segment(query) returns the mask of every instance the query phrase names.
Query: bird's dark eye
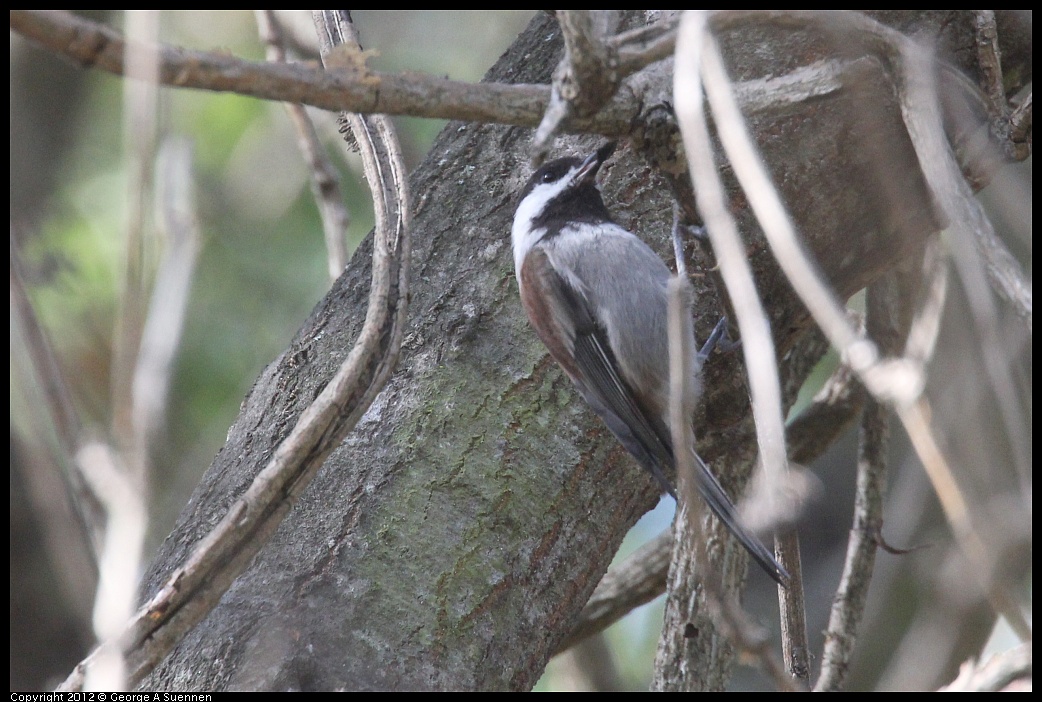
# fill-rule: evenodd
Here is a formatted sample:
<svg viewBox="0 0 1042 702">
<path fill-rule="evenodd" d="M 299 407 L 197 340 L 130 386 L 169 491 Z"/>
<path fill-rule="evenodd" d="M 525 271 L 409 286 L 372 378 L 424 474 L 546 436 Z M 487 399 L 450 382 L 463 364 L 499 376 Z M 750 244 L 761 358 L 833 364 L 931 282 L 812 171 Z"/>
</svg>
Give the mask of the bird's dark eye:
<svg viewBox="0 0 1042 702">
<path fill-rule="evenodd" d="M 551 170 L 550 170 L 543 173 L 541 179 L 543 183 L 550 183 L 556 180 L 556 174 Z"/>
</svg>

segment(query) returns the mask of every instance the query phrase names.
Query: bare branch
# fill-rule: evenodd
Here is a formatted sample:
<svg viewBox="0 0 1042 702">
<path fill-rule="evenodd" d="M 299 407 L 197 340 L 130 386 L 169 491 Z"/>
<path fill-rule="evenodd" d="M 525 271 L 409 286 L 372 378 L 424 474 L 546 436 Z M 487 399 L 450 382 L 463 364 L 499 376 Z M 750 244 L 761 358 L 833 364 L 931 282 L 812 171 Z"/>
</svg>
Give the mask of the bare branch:
<svg viewBox="0 0 1042 702">
<path fill-rule="evenodd" d="M 341 191 L 339 174 L 326 155 L 312 121 L 303 105 L 285 102 L 285 107 L 297 134 L 298 145 L 310 169 L 310 186 L 322 220 L 327 251 L 328 269 L 331 281 L 336 280 L 343 271 L 348 259 L 346 244 L 347 231 L 350 224 L 350 217 Z M 267 59 L 272 62 L 285 63 L 287 59 L 283 46 L 281 28 L 272 10 L 256 10 L 255 15 L 259 31 L 266 44 Z"/>
<path fill-rule="evenodd" d="M 621 76 L 630 75 L 655 62 L 671 57 L 675 51 L 676 29 L 680 15 L 675 15 L 656 23 L 621 33 L 611 38 L 608 42 L 617 55 L 617 70 Z"/>
<path fill-rule="evenodd" d="M 657 651 L 652 691 L 695 691 L 705 680 L 697 674 L 700 650 L 689 643 L 686 631 L 699 616 L 697 592 L 712 588 L 715 593 L 720 578 L 708 556 L 706 528 L 703 523 L 703 500 L 699 494 L 694 451 L 685 448 L 694 446 L 694 434 L 691 422 L 695 407 L 695 370 L 692 366 L 694 356 L 691 305 L 693 294 L 690 282 L 686 276 L 677 275 L 668 282 L 668 327 L 670 372 L 669 429 L 675 451 L 677 506 L 673 522 L 673 551 L 666 586 L 667 593 L 665 617 Z"/>
<path fill-rule="evenodd" d="M 615 94 L 621 77 L 615 69 L 616 58 L 611 46 L 605 40 L 606 33 L 612 29 L 608 25 L 614 17 L 613 11 L 572 10 L 559 10 L 556 15 L 564 37 L 565 54 L 554 73 L 550 100 L 546 112 L 535 133 L 532 145 L 533 159 L 537 164 L 544 160 L 552 145 L 554 137 L 574 116 L 588 117 L 594 114 Z"/>
<path fill-rule="evenodd" d="M 397 360 L 404 326 L 407 292 L 410 219 L 405 169 L 392 131 L 385 118 L 374 118 L 374 128 L 359 135 L 359 142 L 372 141 L 363 151 L 376 205 L 376 232 L 371 293 L 365 322 L 355 345 L 330 383 L 307 409 L 266 466 L 211 533 L 198 544 L 185 563 L 170 576 L 165 584 L 138 612 L 120 639 L 120 648 L 127 655 L 129 681 L 133 684 L 141 680 L 216 603 L 234 579 L 249 563 L 298 498 L 320 466 L 361 417 L 388 378 Z M 93 665 L 97 654 L 91 654 L 61 687 L 68 691 L 82 684 L 83 671 Z M 337 33 L 322 36 L 327 47 L 337 45 Z"/>
<path fill-rule="evenodd" d="M 1033 93 L 1029 91 L 1022 103 L 1015 108 L 1010 116 L 1011 131 L 1010 132 L 1011 139 L 1016 142 L 1025 142 L 1032 127 L 1032 97 Z"/>
<path fill-rule="evenodd" d="M 981 222 L 969 222 L 973 226 L 970 232 L 976 245 L 976 251 L 982 258 L 988 278 L 992 286 L 1025 322 L 1028 332 L 1032 332 L 1033 324 L 1032 299 L 1032 284 L 1020 264 L 998 236 L 988 220 L 984 218 Z"/>
<path fill-rule="evenodd" d="M 730 93 L 722 67 L 708 62 L 719 64 L 719 57 L 712 40 L 705 32 L 705 15 L 688 13 L 682 20 L 677 46 L 674 95 L 679 120 L 700 210 L 704 217 L 722 275 L 736 312 L 748 374 L 760 457 L 768 485 L 763 494 L 769 502 L 785 482 L 787 461 L 776 355 L 768 321 L 755 287 L 752 275 L 736 225 L 729 211 L 722 184 L 714 162 L 707 124 L 702 105 L 702 86 L 698 74 L 700 69 L 706 73 L 706 91 L 713 103 L 717 126 L 726 145 L 722 124 L 729 117 L 720 113 L 718 103 L 725 99 L 720 93 Z M 795 580 L 801 578 L 799 562 L 779 561 Z M 809 665 L 790 658 L 785 662 L 791 672 L 809 669 Z M 788 653 L 809 655 L 805 643 L 796 642 Z M 793 548 L 779 549 L 776 536 L 776 550 L 781 558 L 797 556 Z M 791 626 L 793 632 L 806 629 L 804 624 Z M 794 612 L 788 620 L 793 624 L 800 614 Z M 802 595 L 802 585 L 795 584 L 796 592 Z M 744 133 L 740 118 L 736 127 Z M 739 132 L 738 141 L 748 138 Z"/>
<path fill-rule="evenodd" d="M 993 139 L 997 141 L 1005 157 L 1012 160 L 1025 160 L 1031 153 L 1031 146 L 1027 139 L 1027 131 L 1030 127 L 1030 117 L 1025 125 L 1022 111 L 1019 115 L 1012 111 L 1007 97 L 998 38 L 998 29 L 994 10 L 974 10 L 974 27 L 978 58 L 991 128 Z M 1030 114 L 1030 92 L 1027 101 L 1027 109 Z M 1016 109 L 1019 113 L 1023 105 Z"/>
<path fill-rule="evenodd" d="M 673 212 L 673 223 L 671 229 L 671 240 L 673 245 L 674 257 L 674 262 L 676 267 L 677 275 L 684 278 L 688 277 L 687 262 L 685 252 L 685 237 L 684 239 L 685 228 L 682 223 L 682 210 L 679 203 L 674 203 Z"/>
<path fill-rule="evenodd" d="M 154 224 L 154 171 L 156 146 L 159 133 L 157 76 L 158 72 L 158 55 L 154 41 L 159 31 L 158 11 L 141 10 L 128 12 L 127 31 L 137 41 L 129 41 L 125 59 L 126 76 L 138 79 L 124 84 L 124 156 L 127 161 L 127 189 L 128 207 L 118 304 L 110 368 L 111 436 L 116 449 L 123 455 L 125 467 L 130 470 L 142 491 L 146 490 L 148 465 L 141 452 L 135 450 L 133 391 L 134 375 L 147 312 L 146 306 L 154 268 L 153 258 L 158 248 Z"/>
<path fill-rule="evenodd" d="M 148 514 L 141 486 L 135 476 L 108 445 L 98 442 L 86 442 L 77 452 L 77 462 L 105 509 L 106 519 L 103 542 L 99 557 L 99 577 L 92 616 L 93 631 L 100 644 L 91 657 L 95 662 L 84 670 L 83 688 L 89 691 L 128 690 L 126 655 L 119 645 L 119 636 L 134 612 L 142 549 L 148 524 Z"/>
<path fill-rule="evenodd" d="M 910 326 L 905 344 L 904 355 L 925 367 L 933 356 L 947 292 L 948 266 L 946 259 L 942 255 L 939 237 L 931 237 L 924 252 L 923 269 L 923 297 Z"/>
<path fill-rule="evenodd" d="M 689 140 L 686 132 L 695 128 L 693 122 L 685 126 L 683 119 L 680 124 L 685 133 L 685 148 L 705 163 L 697 177 L 693 168 L 692 178 L 723 277 L 735 305 L 745 350 L 762 464 L 770 482 L 782 485 L 787 463 L 785 449 L 780 389 L 775 360 L 776 355 L 766 315 L 757 294 L 736 226 L 723 197 L 723 187 L 712 165 L 712 153 L 707 130 L 699 129 L 697 143 L 693 137 Z M 704 53 L 683 53 L 684 60 L 693 60 L 703 73 L 706 93 L 718 122 L 730 118 L 737 109 L 721 59 L 712 37 L 704 35 Z M 681 82 L 682 67 L 678 58 L 676 89 L 679 115 L 682 90 L 701 90 L 699 83 L 687 84 Z M 749 142 L 741 119 L 729 125 L 740 130 L 731 133 L 734 140 Z M 701 195 L 702 177 L 716 181 L 711 189 L 707 187 L 705 196 Z M 702 43 L 692 35 L 690 50 L 697 51 Z M 725 148 L 728 143 L 724 128 L 718 125 Z M 695 107 L 701 111 L 700 104 L 686 106 L 688 110 Z M 700 124 L 705 127 L 704 117 L 699 117 Z"/>
<path fill-rule="evenodd" d="M 160 152 L 157 183 L 159 213 L 167 244 L 162 255 L 142 328 L 132 375 L 129 443 L 121 458 L 104 444 L 85 445 L 77 454 L 78 461 L 105 506 L 107 517 L 93 620 L 95 632 L 100 643 L 96 665 L 87 668 L 83 687 L 88 690 L 126 690 L 126 663 L 118 639 L 134 613 L 143 546 L 149 521 L 146 499 L 152 441 L 164 421 L 173 362 L 180 342 L 199 243 L 191 176 L 191 148 L 186 142 L 168 142 Z"/>
<path fill-rule="evenodd" d="M 864 610 L 874 565 L 878 534 L 882 530 L 884 497 L 887 483 L 887 454 L 889 446 L 889 412 L 885 405 L 870 400 L 862 415 L 857 472 L 854 519 L 851 527 L 843 573 L 832 604 L 822 657 L 822 671 L 814 689 L 818 691 L 837 691 L 842 689 L 846 680 Z M 891 276 L 874 284 L 868 291 L 867 322 L 869 335 L 886 344 L 888 353 L 896 350 L 898 324 L 895 306 L 896 287 Z"/>
<path fill-rule="evenodd" d="M 150 472 L 149 440 L 163 417 L 170 362 L 180 336 L 178 330 L 167 344 L 168 330 L 158 325 L 165 321 L 160 314 L 150 315 L 147 306 L 159 247 L 155 214 L 156 199 L 155 176 L 156 151 L 159 135 L 156 39 L 159 31 L 159 11 L 141 10 L 127 12 L 127 34 L 135 40 L 126 54 L 127 75 L 140 79 L 124 84 L 124 140 L 127 169 L 128 215 L 125 232 L 121 282 L 110 370 L 111 424 L 111 447 L 100 443 L 83 445 L 77 454 L 78 462 L 105 508 L 106 522 L 92 622 L 98 645 L 95 664 L 85 670 L 84 690 L 127 690 L 127 663 L 117 639 L 133 615 L 144 542 L 148 524 L 147 496 Z M 185 294 L 172 300 L 174 317 L 179 319 L 191 275 L 190 264 L 185 279 L 176 283 Z M 163 309 L 167 301 L 154 298 L 154 312 Z"/>
<path fill-rule="evenodd" d="M 1014 691 L 1030 691 L 1032 676 L 1032 644 L 1027 642 L 1007 651 L 996 654 L 984 661 L 968 661 L 962 665 L 958 676 L 953 682 L 938 691 L 945 692 L 985 692 Z"/>
<path fill-rule="evenodd" d="M 551 88 L 541 85 L 473 84 L 415 73 L 389 74 L 369 70 L 360 51 L 352 67 L 328 72 L 305 64 L 276 64 L 245 61 L 227 55 L 193 51 L 161 45 L 150 47 L 159 57 L 159 82 L 165 85 L 228 92 L 265 99 L 304 104 L 328 110 L 413 116 L 479 122 L 490 122 L 537 127 L 549 103 Z M 113 29 L 66 13 L 42 11 L 11 11 L 11 28 L 36 42 L 83 65 L 123 75 L 128 42 Z M 626 134 L 639 108 L 632 96 L 618 95 L 590 119 L 574 119 L 568 132 L 587 132 L 619 136 Z"/>
<path fill-rule="evenodd" d="M 661 692 L 713 688 L 715 683 L 698 674 L 704 662 L 698 659 L 703 653 L 697 645 L 692 645 L 690 631 L 699 619 L 698 602 L 700 593 L 704 595 L 710 617 L 716 627 L 742 652 L 754 658 L 781 690 L 798 689 L 783 667 L 771 654 L 769 636 L 752 624 L 724 588 L 721 573 L 711 561 L 701 512 L 702 500 L 698 493 L 694 451 L 676 451 L 678 508 L 674 520 L 673 558 L 667 583 L 667 613 L 658 651 L 653 689 Z M 694 355 L 690 302 L 692 298 L 690 282 L 686 277 L 677 276 L 669 281 L 670 399 L 670 429 L 674 446 L 693 446 L 694 438 L 691 422 L 695 399 L 691 361 Z"/>
<path fill-rule="evenodd" d="M 576 627 L 557 649 L 559 653 L 580 641 L 605 629 L 634 609 L 654 599 L 665 592 L 667 571 L 669 567 L 673 541 L 672 532 L 668 530 L 660 534 L 606 573 L 585 606 Z"/>
<path fill-rule="evenodd" d="M 175 357 L 182 335 L 200 241 L 192 173 L 192 147 L 186 140 L 167 140 L 159 151 L 157 184 L 160 225 L 166 243 L 159 265 L 151 294 L 133 377 L 132 397 L 133 401 L 134 451 L 141 453 L 134 461 L 142 464 L 157 430 L 164 422 Z"/>
<path fill-rule="evenodd" d="M 245 61 L 230 56 L 161 45 L 151 47 L 159 59 L 159 83 L 169 86 L 235 93 L 258 98 L 308 105 L 326 110 L 399 115 L 537 127 L 550 104 L 551 87 L 543 85 L 473 84 L 415 73 L 389 74 L 367 69 L 364 53 L 344 71 L 323 71 L 309 64 L 276 64 Z M 86 66 L 123 76 L 128 43 L 118 32 L 106 26 L 64 12 L 15 10 L 10 13 L 11 28 L 54 52 Z M 842 89 L 842 75 L 858 66 L 835 62 L 820 69 L 806 67 L 796 70 L 790 88 L 783 77 L 778 84 L 751 80 L 748 88 L 738 88 L 742 101 L 748 100 L 753 112 L 770 108 L 775 90 L 781 102 L 816 98 Z M 570 133 L 594 133 L 609 136 L 629 136 L 643 106 L 634 94 L 619 91 L 591 117 L 573 116 L 565 129 Z M 619 60 L 654 61 L 673 43 L 667 20 L 649 56 Z M 628 46 L 641 42 L 639 29 L 633 34 L 625 32 L 607 42 L 625 54 Z M 724 24 L 758 17 L 739 13 L 713 19 Z M 618 69 L 620 80 L 634 71 L 635 63 Z M 762 19 L 778 21 L 767 14 Z"/>
<path fill-rule="evenodd" d="M 792 525 L 775 534 L 775 549 L 779 561 L 794 574 L 787 587 L 777 589 L 780 617 L 780 625 L 784 674 L 791 678 L 791 683 L 801 690 L 809 688 L 810 680 L 810 647 L 807 633 L 805 596 L 801 553 L 797 529 Z"/>
<path fill-rule="evenodd" d="M 103 540 L 105 515 L 103 507 L 79 468 L 76 456 L 84 439 L 82 426 L 72 400 L 68 385 L 51 343 L 30 301 L 14 232 L 12 227 L 10 242 L 10 287 L 12 336 L 16 327 L 29 352 L 19 355 L 28 360 L 30 382 L 40 388 L 43 399 L 43 407 L 55 436 L 61 454 L 55 462 L 60 467 L 61 478 L 66 490 L 69 502 L 82 530 L 90 561 L 96 567 Z"/>
<path fill-rule="evenodd" d="M 974 10 L 974 24 L 978 53 L 978 59 L 982 74 L 984 91 L 987 96 L 990 116 L 994 124 L 1007 121 L 1009 112 L 1004 86 L 1001 64 L 1001 53 L 998 42 L 998 33 L 994 10 Z"/>
<path fill-rule="evenodd" d="M 989 551 L 972 525 L 969 506 L 934 436 L 930 425 L 931 409 L 925 398 L 921 398 L 911 406 L 900 406 L 895 409 L 927 473 L 961 549 L 971 564 L 971 570 L 984 588 L 995 611 L 1005 617 L 1021 640 L 1031 640 L 1031 630 L 1024 618 L 1014 597 L 1009 593 L 1005 584 L 995 580 L 988 556 Z"/>
</svg>

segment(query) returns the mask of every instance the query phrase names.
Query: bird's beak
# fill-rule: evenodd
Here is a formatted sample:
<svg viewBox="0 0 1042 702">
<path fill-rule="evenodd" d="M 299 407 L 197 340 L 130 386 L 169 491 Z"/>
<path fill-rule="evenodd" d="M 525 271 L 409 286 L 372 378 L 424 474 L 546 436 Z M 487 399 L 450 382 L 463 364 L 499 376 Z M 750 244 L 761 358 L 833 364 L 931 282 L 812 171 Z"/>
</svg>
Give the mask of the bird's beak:
<svg viewBox="0 0 1042 702">
<path fill-rule="evenodd" d="M 582 163 L 576 175 L 576 182 L 593 179 L 602 165 L 612 154 L 617 146 L 616 142 L 612 141 L 605 144 L 596 151 L 588 156 Z"/>
</svg>

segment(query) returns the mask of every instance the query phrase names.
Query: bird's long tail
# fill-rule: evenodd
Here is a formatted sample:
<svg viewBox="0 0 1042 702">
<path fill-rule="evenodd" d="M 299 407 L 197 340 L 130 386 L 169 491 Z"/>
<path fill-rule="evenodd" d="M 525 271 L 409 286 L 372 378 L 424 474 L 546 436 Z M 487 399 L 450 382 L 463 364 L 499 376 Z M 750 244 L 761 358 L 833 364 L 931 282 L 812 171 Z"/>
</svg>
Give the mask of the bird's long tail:
<svg viewBox="0 0 1042 702">
<path fill-rule="evenodd" d="M 696 475 L 699 492 L 715 515 L 739 541 L 761 568 L 780 585 L 786 586 L 790 577 L 787 571 L 778 563 L 773 554 L 757 537 L 742 525 L 735 506 L 697 452 L 692 452 L 696 461 Z"/>
</svg>

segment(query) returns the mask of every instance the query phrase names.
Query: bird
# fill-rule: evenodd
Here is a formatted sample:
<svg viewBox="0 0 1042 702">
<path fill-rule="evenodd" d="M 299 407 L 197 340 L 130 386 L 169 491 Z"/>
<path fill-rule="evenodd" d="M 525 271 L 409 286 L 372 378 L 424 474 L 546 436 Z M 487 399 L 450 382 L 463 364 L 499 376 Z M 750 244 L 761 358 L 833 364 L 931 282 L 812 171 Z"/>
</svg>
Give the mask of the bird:
<svg viewBox="0 0 1042 702">
<path fill-rule="evenodd" d="M 534 171 L 519 197 L 510 233 L 521 302 L 532 328 L 587 402 L 618 440 L 675 500 L 677 494 L 668 476 L 675 473 L 675 451 L 669 431 L 669 359 L 667 329 L 667 284 L 672 275 L 662 259 L 638 237 L 614 221 L 595 180 L 599 170 L 615 149 L 615 142 L 608 142 L 584 159 L 572 157 L 549 161 Z M 692 445 L 698 490 L 709 507 L 769 576 L 784 587 L 790 576 L 760 540 L 740 523 L 736 507 Z M 705 350 L 691 361 L 697 375 L 693 384 L 699 393 L 701 365 Z"/>
</svg>

